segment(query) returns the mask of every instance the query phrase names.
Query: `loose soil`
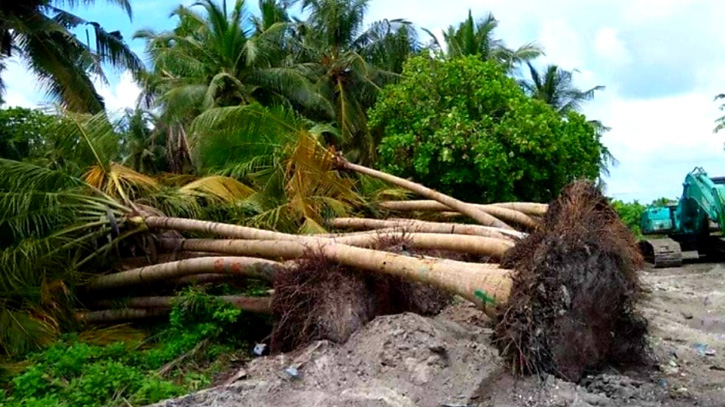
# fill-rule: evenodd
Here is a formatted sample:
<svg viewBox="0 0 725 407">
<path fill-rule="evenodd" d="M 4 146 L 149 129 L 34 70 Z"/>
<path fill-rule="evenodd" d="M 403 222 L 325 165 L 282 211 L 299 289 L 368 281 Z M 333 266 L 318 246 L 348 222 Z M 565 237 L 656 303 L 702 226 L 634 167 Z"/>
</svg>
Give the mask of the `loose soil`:
<svg viewBox="0 0 725 407">
<path fill-rule="evenodd" d="M 336 345 L 326 341 L 319 341 L 292 353 L 256 358 L 239 372 L 230 372 L 229 376 L 239 376 L 236 382 L 158 404 L 159 407 L 214 406 L 226 407 L 239 406 L 344 406 L 367 407 L 388 406 L 455 407 L 512 406 L 662 406 L 725 406 L 725 265 L 697 264 L 679 268 L 647 270 L 640 273 L 647 292 L 638 309 L 649 322 L 649 341 L 655 365 L 627 371 L 607 370 L 596 375 L 586 376 L 576 384 L 549 376 L 513 377 L 491 340 L 491 320 L 464 302 L 457 302 L 435 317 L 425 317 L 410 313 L 377 317 L 359 330 L 345 344 Z"/>
</svg>

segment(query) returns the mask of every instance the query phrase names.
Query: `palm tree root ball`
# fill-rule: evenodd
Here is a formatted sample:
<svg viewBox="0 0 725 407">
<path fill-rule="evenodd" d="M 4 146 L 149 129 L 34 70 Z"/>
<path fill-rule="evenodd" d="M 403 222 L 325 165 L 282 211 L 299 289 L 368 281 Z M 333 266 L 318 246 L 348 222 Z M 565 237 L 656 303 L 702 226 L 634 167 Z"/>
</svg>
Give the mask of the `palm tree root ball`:
<svg viewBox="0 0 725 407">
<path fill-rule="evenodd" d="M 321 256 L 313 254 L 276 274 L 274 286 L 275 292 L 272 303 L 272 311 L 277 319 L 271 338 L 271 351 L 276 352 L 290 351 L 316 340 L 328 340 L 342 344 L 358 329 L 377 316 L 409 312 L 425 315 L 435 315 L 451 302 L 452 296 L 443 290 L 427 285 L 402 279 L 396 276 L 375 274 L 348 268 L 330 261 Z"/>
<path fill-rule="evenodd" d="M 503 355 L 518 373 L 550 373 L 575 382 L 588 373 L 610 366 L 636 365 L 646 361 L 646 321 L 637 311 L 635 306 L 642 293 L 637 271 L 642 265 L 642 258 L 633 235 L 619 219 L 601 192 L 589 183 L 577 182 L 566 188 L 558 199 L 551 204 L 540 229 L 508 251 L 502 262 L 503 267 L 514 270 L 510 300 L 498 309 L 494 340 Z"/>
</svg>

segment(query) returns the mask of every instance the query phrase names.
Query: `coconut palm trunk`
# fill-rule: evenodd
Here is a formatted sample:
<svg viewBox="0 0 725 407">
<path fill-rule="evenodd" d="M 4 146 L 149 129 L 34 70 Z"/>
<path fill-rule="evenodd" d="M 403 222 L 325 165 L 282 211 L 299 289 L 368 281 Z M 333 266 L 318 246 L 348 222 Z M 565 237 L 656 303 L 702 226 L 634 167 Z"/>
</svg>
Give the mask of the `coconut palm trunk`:
<svg viewBox="0 0 725 407">
<path fill-rule="evenodd" d="M 473 219 L 482 225 L 487 226 L 491 226 L 508 229 L 512 229 L 510 226 L 493 216 L 480 210 L 474 206 L 416 183 L 360 165 L 350 163 L 341 157 L 338 156 L 335 164 L 338 169 L 343 169 L 353 171 L 386 181 L 392 184 L 436 201 Z"/>
<path fill-rule="evenodd" d="M 310 236 L 301 236 L 258 229 L 236 225 L 232 225 L 191 219 L 158 217 L 150 216 L 144 220 L 149 229 L 170 229 L 182 232 L 196 232 L 240 239 L 258 240 L 291 241 L 299 242 L 313 247 L 330 242 L 342 243 L 349 246 L 372 247 L 378 244 L 380 238 L 374 234 L 366 235 L 348 236 L 337 238 Z M 445 250 L 490 256 L 498 259 L 502 257 L 505 252 L 513 246 L 509 239 L 477 236 L 451 236 L 432 233 L 406 233 L 398 231 L 387 235 L 389 237 L 396 237 L 408 243 L 412 248 L 438 250 Z"/>
<path fill-rule="evenodd" d="M 527 214 L 510 207 L 495 205 L 481 205 L 469 204 L 484 212 L 503 220 L 529 228 L 534 228 L 538 225 L 537 221 Z M 439 212 L 450 211 L 450 207 L 433 200 L 411 200 L 407 201 L 388 201 L 380 203 L 380 207 L 392 211 L 432 211 Z"/>
<path fill-rule="evenodd" d="M 522 233 L 504 229 L 485 226 L 454 223 L 429 222 L 411 219 L 392 219 L 384 220 L 365 218 L 335 218 L 328 223 L 335 228 L 344 229 L 367 230 L 376 229 L 381 232 L 386 231 L 404 230 L 411 232 L 434 233 L 440 233 L 458 235 L 468 235 L 494 238 L 503 240 L 518 239 L 526 236 Z"/>
<path fill-rule="evenodd" d="M 79 322 L 88 324 L 109 323 L 155 318 L 167 315 L 171 310 L 167 308 L 139 308 L 137 309 L 131 308 L 125 309 L 112 309 L 97 311 L 76 312 L 76 318 Z"/>
<path fill-rule="evenodd" d="M 512 287 L 511 271 L 494 264 L 479 264 L 448 260 L 416 258 L 393 253 L 355 247 L 333 243 L 310 245 L 295 241 L 222 240 L 188 239 L 161 239 L 161 248 L 223 253 L 236 256 L 250 256 L 281 259 L 297 259 L 311 255 L 319 255 L 328 260 L 353 268 L 401 277 L 408 280 L 432 285 L 463 297 L 477 304 L 489 315 L 495 315 L 495 305 L 507 301 Z"/>
<path fill-rule="evenodd" d="M 251 312 L 260 313 L 271 313 L 271 309 L 270 305 L 271 301 L 269 297 L 230 296 L 219 296 L 218 298 L 225 302 L 233 305 L 238 308 Z M 133 309 L 156 308 L 169 308 L 173 307 L 175 301 L 180 300 L 176 297 L 168 296 L 152 296 L 150 297 L 139 297 L 131 298 L 124 302 L 125 307 Z M 100 309 L 112 308 L 116 302 L 109 300 L 101 300 L 90 303 L 90 308 L 102 308 Z"/>
<path fill-rule="evenodd" d="M 547 212 L 548 208 L 547 204 L 527 202 L 509 202 L 507 203 L 498 203 L 490 204 L 490 206 L 494 206 L 506 208 L 521 212 L 530 216 L 543 216 Z"/>
<path fill-rule="evenodd" d="M 90 311 L 80 312 L 75 315 L 78 321 L 85 323 L 108 323 L 153 318 L 164 316 L 168 314 L 171 310 L 175 297 L 140 297 L 131 299 L 126 304 L 131 308 L 113 309 L 108 309 L 96 311 Z M 220 299 L 244 311 L 261 314 L 271 314 L 271 299 L 267 297 L 223 296 Z M 100 302 L 94 305 L 103 306 L 112 306 L 107 302 Z"/>
<path fill-rule="evenodd" d="M 138 285 L 173 279 L 199 274 L 216 274 L 245 276 L 263 279 L 269 281 L 273 281 L 275 272 L 281 268 L 281 264 L 273 261 L 256 258 L 238 257 L 201 257 L 142 267 L 99 277 L 88 285 L 87 289 L 91 291 L 117 288 L 132 285 Z"/>
</svg>

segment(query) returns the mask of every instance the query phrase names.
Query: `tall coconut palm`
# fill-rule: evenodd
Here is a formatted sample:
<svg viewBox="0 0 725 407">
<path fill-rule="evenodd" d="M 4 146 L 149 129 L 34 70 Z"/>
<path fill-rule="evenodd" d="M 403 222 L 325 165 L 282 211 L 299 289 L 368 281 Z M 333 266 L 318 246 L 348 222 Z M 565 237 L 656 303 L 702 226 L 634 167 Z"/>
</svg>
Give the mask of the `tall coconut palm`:
<svg viewBox="0 0 725 407">
<path fill-rule="evenodd" d="M 498 22 L 492 13 L 487 14 L 482 20 L 475 21 L 470 10 L 467 18 L 457 26 L 450 26 L 443 34 L 446 45 L 446 53 L 448 57 L 469 56 L 477 56 L 483 60 L 495 60 L 511 68 L 522 62 L 536 58 L 543 53 L 539 47 L 531 43 L 523 45 L 516 49 L 507 48 L 501 39 L 493 38 L 494 31 L 498 26 Z"/>
<path fill-rule="evenodd" d="M 596 86 L 587 90 L 581 90 L 575 87 L 573 83 L 573 73 L 577 71 L 567 71 L 555 65 L 548 65 L 542 71 L 538 71 L 532 64 L 527 62 L 527 64 L 531 79 L 522 82 L 523 89 L 534 98 L 541 100 L 548 104 L 561 113 L 565 113 L 569 111 L 580 111 L 583 102 L 593 99 L 596 91 L 603 90 L 605 86 Z"/>
<path fill-rule="evenodd" d="M 308 19 L 297 24 L 294 36 L 298 41 L 297 63 L 306 69 L 315 82 L 319 91 L 334 107 L 334 119 L 341 137 L 340 146 L 350 159 L 357 161 L 370 161 L 375 155 L 376 145 L 367 128 L 366 112 L 375 102 L 380 87 L 396 78 L 396 72 L 400 72 L 407 56 L 419 49 L 417 39 L 409 23 L 403 20 L 386 20 L 375 22 L 365 30 L 363 22 L 369 0 L 300 0 L 303 11 L 308 13 Z"/>
<path fill-rule="evenodd" d="M 146 90 L 164 110 L 164 119 L 167 123 L 178 122 L 187 124 L 203 111 L 217 107 L 242 105 L 254 102 L 289 104 L 295 106 L 325 111 L 326 107 L 305 77 L 296 70 L 282 66 L 283 55 L 280 46 L 286 27 L 283 22 L 287 17 L 272 3 L 261 9 L 267 13 L 254 22 L 246 10 L 244 0 L 236 0 L 231 12 L 212 0 L 201 0 L 190 7 L 181 6 L 172 14 L 180 19 L 175 30 L 157 33 L 151 30 L 138 31 L 134 37 L 147 40 L 147 52 L 154 64 L 153 72 L 146 77 Z"/>
<path fill-rule="evenodd" d="M 138 72 L 143 68 L 142 63 L 124 42 L 120 32 L 108 32 L 98 23 L 86 20 L 62 8 L 64 6 L 72 7 L 78 4 L 92 4 L 93 0 L 30 0 L 4 3 L 0 10 L 0 73 L 5 66 L 3 59 L 13 56 L 19 56 L 39 80 L 40 85 L 51 96 L 62 102 L 67 108 L 75 111 L 96 113 L 103 110 L 103 100 L 94 87 L 91 76 L 95 75 L 106 81 L 102 64 L 109 64 L 115 67 Z M 71 31 L 84 27 L 94 32 L 95 42 L 94 47 L 76 37 Z M 121 8 L 131 17 L 131 7 L 128 0 L 108 0 Z"/>
<path fill-rule="evenodd" d="M 583 103 L 593 99 L 596 91 L 604 90 L 605 86 L 596 86 L 587 90 L 580 90 L 573 85 L 573 71 L 567 71 L 555 65 L 549 65 L 539 72 L 531 63 L 527 62 L 528 69 L 531 79 L 520 82 L 523 89 L 532 97 L 540 100 L 549 105 L 562 115 L 580 111 Z M 610 166 L 616 166 L 618 161 L 607 148 L 603 146 L 600 161 L 601 175 L 608 175 Z M 589 120 L 588 122 L 594 129 L 597 135 L 601 136 L 610 129 L 598 120 Z M 598 180 L 603 183 L 602 179 Z"/>
</svg>

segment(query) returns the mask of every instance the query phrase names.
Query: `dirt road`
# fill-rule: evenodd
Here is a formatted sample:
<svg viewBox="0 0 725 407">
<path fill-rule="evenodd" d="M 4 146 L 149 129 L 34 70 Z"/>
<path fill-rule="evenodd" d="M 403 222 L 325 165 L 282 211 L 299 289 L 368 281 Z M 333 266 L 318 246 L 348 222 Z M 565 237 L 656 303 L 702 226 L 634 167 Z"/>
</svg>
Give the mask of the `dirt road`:
<svg viewBox="0 0 725 407">
<path fill-rule="evenodd" d="M 650 293 L 640 307 L 650 323 L 651 344 L 655 361 L 651 367 L 627 372 L 609 371 L 588 377 L 579 384 L 568 383 L 549 376 L 513 379 L 490 343 L 490 323 L 482 313 L 464 303 L 451 306 L 434 319 L 408 314 L 379 317 L 359 331 L 343 346 L 320 341 L 296 353 L 256 359 L 245 368 L 236 383 L 163 403 L 164 407 L 199 406 L 265 406 L 440 407 L 572 406 L 576 407 L 631 406 L 673 407 L 678 406 L 725 406 L 725 265 L 697 264 L 679 268 L 642 271 L 642 277 Z"/>
</svg>

